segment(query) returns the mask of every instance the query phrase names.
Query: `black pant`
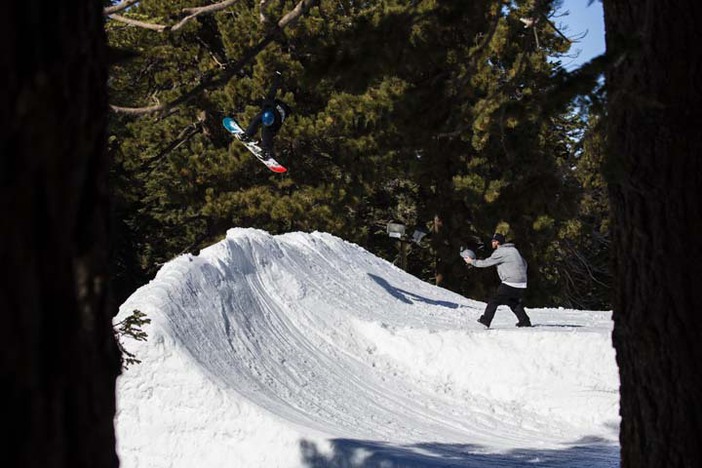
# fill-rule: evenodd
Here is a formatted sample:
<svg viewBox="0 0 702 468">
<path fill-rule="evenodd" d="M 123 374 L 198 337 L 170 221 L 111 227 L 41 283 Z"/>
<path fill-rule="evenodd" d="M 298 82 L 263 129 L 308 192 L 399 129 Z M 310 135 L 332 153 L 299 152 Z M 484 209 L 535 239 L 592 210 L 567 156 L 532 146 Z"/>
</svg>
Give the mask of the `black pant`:
<svg viewBox="0 0 702 468">
<path fill-rule="evenodd" d="M 522 301 L 525 289 L 521 288 L 515 288 L 503 283 L 498 287 L 496 295 L 490 299 L 481 318 L 484 323 L 488 326 L 492 321 L 499 305 L 508 305 L 517 318 L 520 324 L 530 324 L 530 319 L 525 311 Z"/>
<path fill-rule="evenodd" d="M 260 127 L 262 126 L 261 133 L 261 148 L 273 156 L 273 140 L 277 130 L 280 126 L 277 122 L 272 126 L 268 126 L 262 125 L 262 116 L 265 110 L 264 108 L 252 119 L 245 133 L 251 138 L 253 138 Z"/>
</svg>

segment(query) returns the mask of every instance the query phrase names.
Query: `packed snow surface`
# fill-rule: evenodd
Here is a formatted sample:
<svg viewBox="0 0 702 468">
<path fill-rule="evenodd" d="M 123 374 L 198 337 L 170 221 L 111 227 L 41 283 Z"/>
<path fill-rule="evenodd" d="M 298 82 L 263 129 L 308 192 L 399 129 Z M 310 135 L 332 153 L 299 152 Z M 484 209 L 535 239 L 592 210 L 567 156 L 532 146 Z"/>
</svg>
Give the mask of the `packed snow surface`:
<svg viewBox="0 0 702 468">
<path fill-rule="evenodd" d="M 514 314 L 501 306 L 489 331 L 475 321 L 486 305 L 423 282 L 351 243 L 325 233 L 295 233 L 273 236 L 258 229 L 230 229 L 226 238 L 195 255 L 183 255 L 164 265 L 152 282 L 136 291 L 121 307 L 117 322 L 137 309 L 148 316 L 148 341 L 124 340 L 123 345 L 142 362 L 129 367 L 118 380 L 117 438 L 122 467 L 490 467 L 541 466 L 570 468 L 619 466 L 618 425 L 619 381 L 611 339 L 611 312 L 527 308 L 535 328 L 516 328 Z"/>
</svg>

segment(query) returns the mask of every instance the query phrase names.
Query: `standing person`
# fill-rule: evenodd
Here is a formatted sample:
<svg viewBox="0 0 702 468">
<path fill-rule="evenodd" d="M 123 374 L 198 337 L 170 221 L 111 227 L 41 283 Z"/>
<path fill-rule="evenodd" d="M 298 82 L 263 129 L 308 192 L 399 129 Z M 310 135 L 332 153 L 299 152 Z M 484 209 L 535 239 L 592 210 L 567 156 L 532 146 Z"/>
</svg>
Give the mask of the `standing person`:
<svg viewBox="0 0 702 468">
<path fill-rule="evenodd" d="M 252 139 L 262 125 L 261 136 L 261 146 L 266 156 L 274 157 L 274 147 L 273 140 L 275 136 L 280 129 L 284 121 L 292 112 L 291 108 L 281 100 L 276 98 L 276 95 L 281 83 L 281 73 L 276 71 L 275 77 L 266 97 L 261 102 L 261 109 L 252 119 L 248 127 L 240 139 L 245 142 L 253 140 Z"/>
<path fill-rule="evenodd" d="M 486 260 L 475 260 L 468 256 L 464 258 L 465 262 L 475 267 L 482 268 L 497 266 L 497 272 L 502 282 L 498 288 L 496 293 L 489 301 L 483 314 L 477 321 L 489 328 L 498 306 L 503 305 L 508 305 L 518 319 L 517 327 L 532 327 L 530 319 L 526 313 L 522 302 L 524 293 L 527 287 L 527 264 L 513 243 L 505 243 L 505 237 L 501 234 L 497 233 L 492 236 L 491 245 L 495 252 Z"/>
</svg>

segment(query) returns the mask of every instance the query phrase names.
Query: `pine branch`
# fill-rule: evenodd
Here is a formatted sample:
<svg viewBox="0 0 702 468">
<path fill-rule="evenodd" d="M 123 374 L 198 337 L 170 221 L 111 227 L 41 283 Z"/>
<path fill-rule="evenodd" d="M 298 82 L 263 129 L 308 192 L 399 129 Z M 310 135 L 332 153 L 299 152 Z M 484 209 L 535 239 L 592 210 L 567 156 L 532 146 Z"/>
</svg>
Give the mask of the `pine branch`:
<svg viewBox="0 0 702 468">
<path fill-rule="evenodd" d="M 164 25 L 156 24 L 151 23 L 137 20 L 125 17 L 121 15 L 112 14 L 108 16 L 110 19 L 124 23 L 133 26 L 139 27 L 145 29 L 153 30 L 158 32 L 162 32 L 168 28 L 168 27 Z"/>
<path fill-rule="evenodd" d="M 202 15 L 214 13 L 226 9 L 239 0 L 226 0 L 221 2 L 201 7 L 185 8 L 181 10 L 181 14 L 185 16 L 177 23 L 173 25 L 164 25 L 135 20 L 123 16 L 108 12 L 109 8 L 104 10 L 106 15 L 111 19 L 130 25 L 160 32 L 176 31 L 182 28 L 189 22 Z M 127 0 L 122 4 L 129 4 L 116 11 L 120 11 L 138 2 L 136 0 Z M 111 8 L 118 8 L 121 4 Z"/>
<path fill-rule="evenodd" d="M 170 142 L 167 146 L 156 155 L 149 158 L 143 163 L 144 168 L 151 166 L 146 172 L 149 176 L 156 168 L 160 160 L 186 143 L 197 134 L 203 131 L 202 121 L 198 121 L 188 126 L 181 131 L 174 141 Z"/>
<path fill-rule="evenodd" d="M 138 310 L 134 310 L 130 315 L 120 322 L 113 325 L 113 331 L 116 338 L 117 345 L 121 352 L 122 365 L 125 370 L 130 365 L 137 364 L 141 362 L 136 356 L 125 348 L 121 338 L 125 336 L 137 341 L 146 341 L 148 337 L 147 333 L 141 327 L 152 322 L 146 315 Z"/>
<path fill-rule="evenodd" d="M 315 5 L 318 3 L 318 0 L 301 0 L 292 10 L 281 18 L 277 23 L 277 27 L 282 30 L 291 25 L 294 25 L 299 19 L 304 14 Z"/>
<path fill-rule="evenodd" d="M 229 82 L 246 64 L 252 60 L 272 42 L 279 37 L 284 28 L 293 25 L 320 0 L 301 0 L 292 10 L 281 18 L 276 25 L 259 43 L 248 49 L 242 58 L 232 65 L 227 65 L 213 73 L 208 75 L 196 86 L 171 102 L 154 106 L 133 108 L 111 105 L 111 109 L 117 113 L 137 116 L 158 113 L 162 114 L 176 107 L 191 101 L 205 91 L 219 88 Z"/>
<path fill-rule="evenodd" d="M 108 15 L 113 14 L 126 9 L 133 5 L 138 3 L 142 0 L 124 0 L 116 5 L 111 6 L 104 9 L 104 15 Z"/>
<path fill-rule="evenodd" d="M 219 88 L 224 85 L 240 71 L 246 63 L 250 61 L 270 43 L 275 39 L 276 34 L 270 34 L 254 46 L 250 48 L 240 60 L 232 65 L 224 67 L 213 74 L 207 76 L 196 86 L 179 97 L 170 102 L 153 106 L 135 108 L 110 105 L 111 109 L 117 113 L 137 116 L 158 113 L 163 114 L 172 109 L 191 101 L 205 91 Z"/>
<path fill-rule="evenodd" d="M 573 41 L 560 31 L 560 30 L 546 15 L 542 13 L 541 15 L 544 20 L 554 29 L 556 33 L 569 43 L 573 44 Z"/>
</svg>

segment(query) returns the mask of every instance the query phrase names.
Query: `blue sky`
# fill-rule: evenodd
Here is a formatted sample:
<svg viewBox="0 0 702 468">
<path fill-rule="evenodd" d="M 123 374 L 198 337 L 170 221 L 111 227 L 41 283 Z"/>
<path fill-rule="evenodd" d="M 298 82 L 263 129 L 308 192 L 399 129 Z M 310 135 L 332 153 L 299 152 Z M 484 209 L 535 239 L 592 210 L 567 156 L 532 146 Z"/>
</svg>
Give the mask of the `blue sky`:
<svg viewBox="0 0 702 468">
<path fill-rule="evenodd" d="M 562 64 L 566 69 L 571 70 L 605 51 L 605 36 L 602 4 L 600 0 L 596 0 L 590 4 L 590 0 L 564 0 L 557 16 L 553 21 L 568 38 L 574 38 L 578 41 L 572 45 L 570 55 L 574 55 L 575 52 L 580 51 L 578 57 L 573 59 L 563 57 Z M 567 16 L 563 15 L 568 12 Z"/>
</svg>

